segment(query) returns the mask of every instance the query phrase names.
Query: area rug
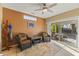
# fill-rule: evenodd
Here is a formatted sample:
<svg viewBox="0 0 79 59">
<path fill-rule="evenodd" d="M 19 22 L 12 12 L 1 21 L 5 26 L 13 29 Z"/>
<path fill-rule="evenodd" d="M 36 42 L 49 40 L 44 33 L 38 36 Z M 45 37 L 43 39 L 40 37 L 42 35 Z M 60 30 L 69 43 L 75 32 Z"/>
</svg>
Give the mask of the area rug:
<svg viewBox="0 0 79 59">
<path fill-rule="evenodd" d="M 41 43 L 33 45 L 32 47 L 21 52 L 16 55 L 20 56 L 52 56 L 56 54 L 57 52 L 61 50 L 61 48 L 55 44 L 51 42 L 44 42 L 46 43 Z"/>
</svg>

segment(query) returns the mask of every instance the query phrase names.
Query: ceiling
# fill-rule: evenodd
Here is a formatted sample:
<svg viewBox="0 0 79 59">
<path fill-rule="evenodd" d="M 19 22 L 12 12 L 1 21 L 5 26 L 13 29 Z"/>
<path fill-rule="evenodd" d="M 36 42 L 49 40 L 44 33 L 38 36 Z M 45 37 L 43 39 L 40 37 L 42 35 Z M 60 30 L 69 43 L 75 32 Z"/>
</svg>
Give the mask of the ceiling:
<svg viewBox="0 0 79 59">
<path fill-rule="evenodd" d="M 37 9 L 38 9 L 43 5 L 40 3 L 3 3 L 1 4 L 4 8 L 5 7 L 16 10 L 22 12 L 27 13 L 31 15 L 38 16 L 39 17 L 46 18 L 57 15 L 58 14 L 69 11 L 73 9 L 79 8 L 79 3 L 57 3 L 57 5 L 49 9 L 53 11 L 52 13 L 48 12 L 47 12 L 43 14 L 42 15 L 42 11 L 33 11 Z M 54 4 L 52 3 L 47 3 L 47 6 Z"/>
</svg>

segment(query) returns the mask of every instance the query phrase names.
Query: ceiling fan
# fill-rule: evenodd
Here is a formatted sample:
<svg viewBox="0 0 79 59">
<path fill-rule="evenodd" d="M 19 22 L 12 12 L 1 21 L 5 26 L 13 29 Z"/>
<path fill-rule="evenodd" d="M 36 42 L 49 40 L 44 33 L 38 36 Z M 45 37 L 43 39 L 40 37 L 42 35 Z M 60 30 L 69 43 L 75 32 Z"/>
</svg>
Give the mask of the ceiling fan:
<svg viewBox="0 0 79 59">
<path fill-rule="evenodd" d="M 42 11 L 42 15 L 43 14 L 46 12 L 51 12 L 52 14 L 53 11 L 49 9 L 57 5 L 57 3 L 51 4 L 53 5 L 47 6 L 47 4 L 46 3 L 42 3 L 42 4 L 41 8 L 34 10 L 35 11 Z"/>
</svg>

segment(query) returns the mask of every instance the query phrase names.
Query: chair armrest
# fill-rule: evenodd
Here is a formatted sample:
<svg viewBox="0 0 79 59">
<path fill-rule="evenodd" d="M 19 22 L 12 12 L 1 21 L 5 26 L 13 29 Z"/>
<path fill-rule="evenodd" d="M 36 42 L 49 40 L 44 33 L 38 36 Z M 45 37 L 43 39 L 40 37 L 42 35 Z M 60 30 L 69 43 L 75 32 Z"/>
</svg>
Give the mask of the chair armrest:
<svg viewBox="0 0 79 59">
<path fill-rule="evenodd" d="M 47 36 L 50 37 L 50 36 L 47 32 Z"/>
</svg>

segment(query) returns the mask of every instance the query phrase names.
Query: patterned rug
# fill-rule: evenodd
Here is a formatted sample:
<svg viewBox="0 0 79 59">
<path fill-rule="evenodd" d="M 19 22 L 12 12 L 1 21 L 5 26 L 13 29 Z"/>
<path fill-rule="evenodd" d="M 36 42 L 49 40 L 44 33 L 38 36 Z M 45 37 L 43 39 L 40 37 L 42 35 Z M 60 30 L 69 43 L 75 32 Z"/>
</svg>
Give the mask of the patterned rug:
<svg viewBox="0 0 79 59">
<path fill-rule="evenodd" d="M 44 42 L 46 43 L 41 43 L 34 45 L 30 48 L 25 50 L 24 51 L 17 54 L 19 56 L 53 56 L 57 54 L 62 48 L 61 48 L 52 42 Z M 61 52 L 60 51 L 60 53 L 61 53 Z M 70 55 L 70 54 L 69 53 L 69 55 Z"/>
</svg>

